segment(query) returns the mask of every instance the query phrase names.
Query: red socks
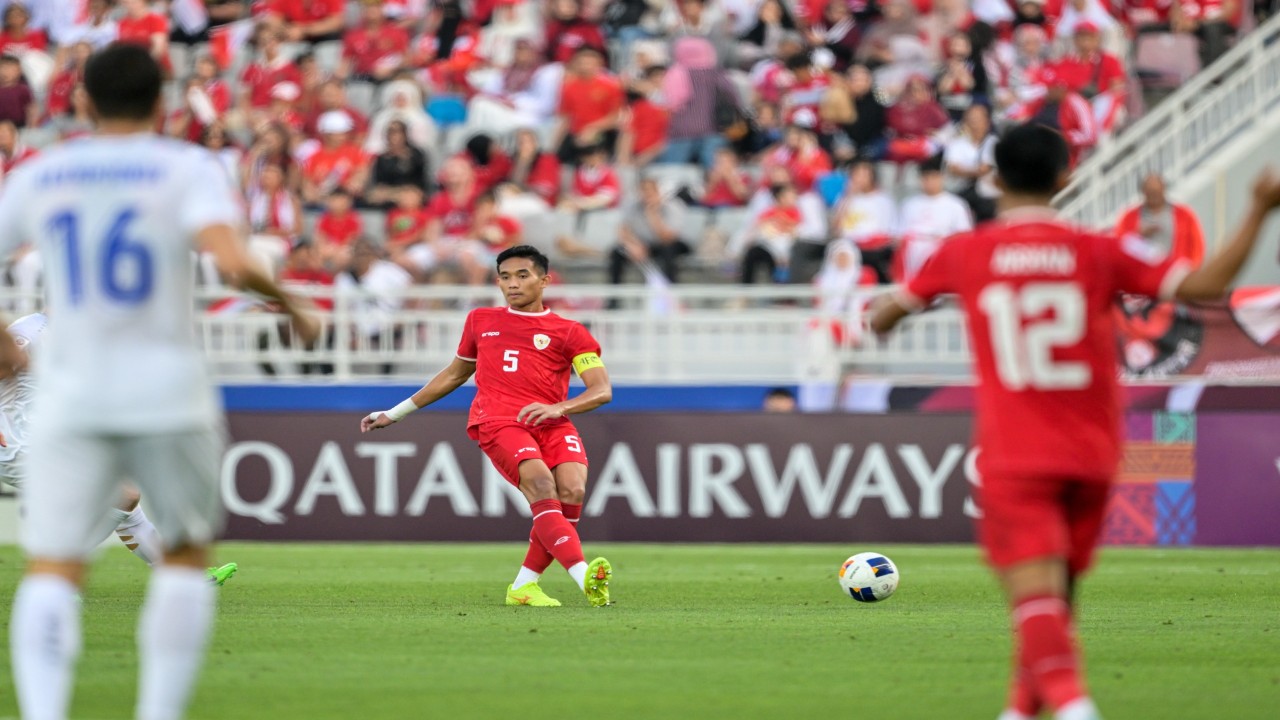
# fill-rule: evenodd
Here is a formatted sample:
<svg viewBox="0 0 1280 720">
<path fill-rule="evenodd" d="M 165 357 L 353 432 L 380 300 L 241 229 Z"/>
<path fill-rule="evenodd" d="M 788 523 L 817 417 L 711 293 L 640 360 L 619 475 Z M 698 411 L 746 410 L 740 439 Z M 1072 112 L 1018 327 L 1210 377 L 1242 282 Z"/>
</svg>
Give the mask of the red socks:
<svg viewBox="0 0 1280 720">
<path fill-rule="evenodd" d="M 1078 653 L 1074 643 L 1070 609 L 1064 599 L 1051 596 L 1031 596 L 1018 601 L 1013 611 L 1018 647 L 1019 676 L 1016 680 L 1011 701 L 1021 701 L 1024 694 L 1031 696 L 1032 702 L 1023 707 L 1011 706 L 1033 716 L 1037 699 L 1056 711 L 1068 703 L 1086 695 L 1081 673 Z"/>
<path fill-rule="evenodd" d="M 564 508 L 559 500 L 541 500 L 530 505 L 533 515 L 533 537 L 540 542 L 545 551 L 567 569 L 584 561 L 580 540 L 575 527 L 568 519 Z M 534 552 L 531 546 L 530 555 Z M 581 506 L 577 506 L 579 514 Z M 538 568 L 530 567 L 533 571 Z"/>
<path fill-rule="evenodd" d="M 536 530 L 531 530 L 529 547 L 522 566 L 539 574 L 544 572 L 554 560 L 553 556 L 543 545 L 539 539 Z M 563 518 L 576 528 L 582 512 L 582 504 L 572 504 L 562 503 Z"/>
</svg>

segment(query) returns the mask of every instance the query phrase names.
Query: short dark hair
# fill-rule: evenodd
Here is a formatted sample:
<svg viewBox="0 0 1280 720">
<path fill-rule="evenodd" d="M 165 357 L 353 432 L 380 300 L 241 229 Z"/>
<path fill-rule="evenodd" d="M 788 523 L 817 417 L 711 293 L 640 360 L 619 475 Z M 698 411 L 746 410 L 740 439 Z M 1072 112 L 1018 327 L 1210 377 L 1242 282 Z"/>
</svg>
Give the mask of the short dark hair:
<svg viewBox="0 0 1280 720">
<path fill-rule="evenodd" d="M 788 70 L 793 71 L 812 68 L 812 60 L 810 55 L 807 51 L 803 51 L 786 59 L 784 67 Z"/>
<path fill-rule="evenodd" d="M 765 395 L 765 399 L 774 398 L 785 398 L 795 400 L 796 396 L 795 392 L 788 388 L 784 387 L 775 387 L 768 389 Z"/>
<path fill-rule="evenodd" d="M 525 258 L 531 260 L 535 268 L 543 275 L 548 274 L 550 267 L 548 257 L 532 245 L 519 245 L 507 249 L 501 252 L 496 259 L 495 268 L 499 268 L 505 261 L 515 258 Z"/>
<path fill-rule="evenodd" d="M 994 153 L 997 173 L 1007 190 L 1014 193 L 1037 195 L 1050 195 L 1056 191 L 1059 176 L 1069 168 L 1069 150 L 1065 139 L 1059 131 L 1040 124 L 1026 123 L 1010 129 L 997 142 Z"/>
<path fill-rule="evenodd" d="M 148 120 L 155 111 L 161 94 L 163 70 L 147 49 L 137 44 L 114 43 L 90 56 L 84 71 L 84 85 L 98 116 L 104 119 L 137 120 Z"/>
<path fill-rule="evenodd" d="M 928 173 L 942 173 L 944 167 L 942 154 L 939 153 L 923 161 L 919 166 L 919 171 L 921 174 Z"/>
</svg>

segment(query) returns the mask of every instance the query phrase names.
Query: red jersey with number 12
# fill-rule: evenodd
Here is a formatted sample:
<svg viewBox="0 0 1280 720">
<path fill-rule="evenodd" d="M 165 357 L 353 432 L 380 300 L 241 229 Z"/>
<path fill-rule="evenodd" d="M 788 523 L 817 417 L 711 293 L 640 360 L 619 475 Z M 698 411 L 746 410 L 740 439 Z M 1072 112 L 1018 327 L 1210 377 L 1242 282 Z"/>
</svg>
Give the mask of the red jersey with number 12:
<svg viewBox="0 0 1280 720">
<path fill-rule="evenodd" d="M 899 296 L 905 306 L 923 306 L 940 294 L 956 294 L 967 316 L 969 337 L 978 376 L 976 442 L 981 448 L 977 463 L 983 479 L 1005 476 L 1042 475 L 1110 481 L 1118 468 L 1121 449 L 1121 410 L 1113 306 L 1119 292 L 1169 299 L 1189 270 L 1183 262 L 1167 258 L 1136 235 L 1118 238 L 1089 233 L 1056 220 L 1048 209 L 1027 209 L 1004 214 L 1000 220 L 946 240 Z"/>
<path fill-rule="evenodd" d="M 457 352 L 459 358 L 476 362 L 476 380 L 477 394 L 471 405 L 468 428 L 491 422 L 514 422 L 520 410 L 532 403 L 552 404 L 564 401 L 567 397 L 573 358 L 585 353 L 600 353 L 600 346 L 583 325 L 546 310 L 540 313 L 524 313 L 505 307 L 474 309 L 467 317 Z"/>
</svg>

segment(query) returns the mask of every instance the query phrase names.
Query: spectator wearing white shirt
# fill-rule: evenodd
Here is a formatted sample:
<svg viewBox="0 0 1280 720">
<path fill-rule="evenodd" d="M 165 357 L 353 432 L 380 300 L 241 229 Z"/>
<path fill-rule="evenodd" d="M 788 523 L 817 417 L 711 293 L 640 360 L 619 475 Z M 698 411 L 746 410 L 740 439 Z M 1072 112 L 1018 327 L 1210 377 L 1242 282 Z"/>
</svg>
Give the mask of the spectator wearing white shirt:
<svg viewBox="0 0 1280 720">
<path fill-rule="evenodd" d="M 404 305 L 404 292 L 413 285 L 412 275 L 398 265 L 383 258 L 378 248 L 361 240 L 353 248 L 351 271 L 340 275 L 337 280 L 338 288 L 357 288 L 361 291 L 356 302 L 355 316 L 360 346 L 391 350 L 397 344 L 404 330 L 395 320 L 395 314 Z M 381 366 L 382 374 L 391 374 L 392 363 L 386 363 Z"/>
<path fill-rule="evenodd" d="M 903 204 L 900 216 L 901 247 L 896 261 L 900 269 L 898 280 L 903 283 L 911 278 L 948 236 L 973 229 L 973 220 L 968 206 L 959 196 L 946 191 L 941 157 L 934 157 L 920 166 L 921 193 L 907 199 Z"/>
<path fill-rule="evenodd" d="M 994 149 L 997 139 L 991 130 L 990 112 L 985 105 L 975 104 L 966 110 L 954 136 L 945 143 L 943 151 L 946 190 L 965 200 L 978 223 L 995 218 L 996 200 L 1000 193 L 994 182 Z"/>
<path fill-rule="evenodd" d="M 875 271 L 879 282 L 887 284 L 891 282 L 890 266 L 894 250 L 895 235 L 898 225 L 896 204 L 889 194 L 880 189 L 875 164 L 869 160 L 858 160 L 851 166 L 845 193 L 833 212 L 833 233 L 837 239 L 853 243 L 861 254 L 861 262 Z"/>
</svg>

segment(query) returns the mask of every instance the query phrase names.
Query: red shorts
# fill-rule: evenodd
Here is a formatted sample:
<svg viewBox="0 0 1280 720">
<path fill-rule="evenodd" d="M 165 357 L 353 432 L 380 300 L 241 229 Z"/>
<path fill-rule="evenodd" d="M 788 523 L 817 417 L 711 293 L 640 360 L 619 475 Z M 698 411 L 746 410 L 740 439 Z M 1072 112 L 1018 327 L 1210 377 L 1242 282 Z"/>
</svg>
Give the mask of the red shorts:
<svg viewBox="0 0 1280 720">
<path fill-rule="evenodd" d="M 1091 564 L 1102 529 L 1112 484 L 1104 482 L 1037 476 L 1001 477 L 985 478 L 976 491 L 983 515 L 977 522 L 978 537 L 992 566 L 1000 570 L 1027 561 L 1051 557 L 1062 557 L 1067 561 L 1069 573 L 1074 576 L 1084 572 Z"/>
<path fill-rule="evenodd" d="M 518 423 L 495 422 L 482 424 L 469 429 L 469 434 L 478 442 L 481 449 L 505 478 L 515 486 L 519 486 L 519 465 L 530 460 L 543 460 L 550 469 L 569 461 L 588 465 L 585 447 L 574 425 L 568 421 L 551 425 L 532 426 Z"/>
</svg>

